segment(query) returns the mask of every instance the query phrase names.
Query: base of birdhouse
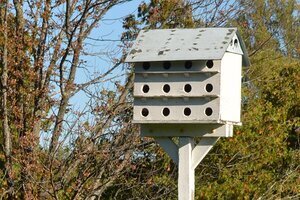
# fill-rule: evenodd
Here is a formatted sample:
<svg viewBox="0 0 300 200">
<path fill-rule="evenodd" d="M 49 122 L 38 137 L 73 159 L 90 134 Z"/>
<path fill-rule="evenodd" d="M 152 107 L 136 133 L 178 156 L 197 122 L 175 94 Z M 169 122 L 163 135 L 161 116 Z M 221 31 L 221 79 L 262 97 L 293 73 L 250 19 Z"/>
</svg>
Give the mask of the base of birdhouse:
<svg viewBox="0 0 300 200">
<path fill-rule="evenodd" d="M 231 123 L 227 123 L 225 124 L 140 124 L 140 132 L 141 136 L 148 137 L 232 137 L 233 135 L 233 124 Z"/>
</svg>

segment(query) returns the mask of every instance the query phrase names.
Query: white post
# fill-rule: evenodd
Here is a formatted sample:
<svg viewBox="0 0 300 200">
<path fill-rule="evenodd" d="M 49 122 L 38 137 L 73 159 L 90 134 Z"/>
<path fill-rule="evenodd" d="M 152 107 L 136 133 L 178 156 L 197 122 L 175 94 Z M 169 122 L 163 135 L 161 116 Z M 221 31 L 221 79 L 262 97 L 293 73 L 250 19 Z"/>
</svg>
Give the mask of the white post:
<svg viewBox="0 0 300 200">
<path fill-rule="evenodd" d="M 155 139 L 165 150 L 173 160 L 178 166 L 178 200 L 194 200 L 195 190 L 195 169 L 198 165 L 211 149 L 216 142 L 218 141 L 219 137 L 210 137 L 202 138 L 199 143 L 195 147 L 194 138 L 192 137 L 179 137 L 179 145 L 175 144 L 171 138 L 165 137 L 155 137 Z"/>
<path fill-rule="evenodd" d="M 194 192 L 195 188 L 194 175 L 194 169 L 192 165 L 193 164 L 192 151 L 194 147 L 194 142 L 193 138 L 189 137 L 179 137 L 179 159 L 178 166 L 179 164 L 178 181 L 178 194 L 179 200 L 194 200 Z"/>
</svg>

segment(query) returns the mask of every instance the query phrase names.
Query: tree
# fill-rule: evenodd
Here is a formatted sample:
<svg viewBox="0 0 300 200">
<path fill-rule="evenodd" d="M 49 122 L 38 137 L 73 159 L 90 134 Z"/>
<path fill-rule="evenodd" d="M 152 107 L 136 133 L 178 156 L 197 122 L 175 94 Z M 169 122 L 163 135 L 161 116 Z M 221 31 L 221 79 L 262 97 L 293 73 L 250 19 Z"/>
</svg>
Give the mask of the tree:
<svg viewBox="0 0 300 200">
<path fill-rule="evenodd" d="M 1 61 L 0 65 L 2 70 L 1 73 L 1 89 L 2 87 L 1 94 L 2 98 L 1 99 L 1 110 L 3 114 L 3 116 L 1 119 L 2 124 L 0 126 L 2 130 L 3 136 L 2 141 L 3 139 L 3 150 L 5 157 L 6 162 L 4 166 L 2 167 L 5 169 L 6 173 L 6 177 L 8 184 L 8 193 L 11 193 L 12 189 L 12 159 L 11 155 L 12 145 L 11 139 L 12 140 L 9 126 L 8 121 L 8 101 L 7 103 L 8 97 L 7 93 L 8 85 L 7 87 L 8 67 L 7 48 L 8 42 L 7 23 L 8 19 L 7 14 L 8 16 L 8 2 L 4 2 L 1 4 L 0 13 L 0 18 L 1 34 L 2 32 L 1 38 L 3 38 L 0 45 L 1 47 L 0 61 Z"/>
<path fill-rule="evenodd" d="M 90 41 L 101 42 L 90 35 L 111 8 L 128 0 L 101 1 L 97 0 L 81 1 L 77 0 L 55 1 L 46 0 L 30 1 L 13 0 L 0 2 L 0 36 L 1 114 L 0 123 L 1 133 L 0 170 L 0 193 L 2 198 L 43 199 L 131 199 L 175 199 L 177 195 L 177 168 L 159 146 L 150 138 L 139 138 L 138 127 L 131 123 L 132 115 L 132 93 L 134 76 L 131 65 L 123 65 L 124 56 L 141 28 L 184 28 L 210 26 L 237 26 L 246 42 L 252 65 L 244 71 L 243 106 L 243 126 L 235 129 L 235 137 L 221 140 L 196 171 L 196 199 L 224 198 L 297 198 L 299 194 L 299 97 L 299 3 L 295 1 L 272 1 L 266 0 L 244 1 L 213 1 L 153 0 L 148 3 L 140 3 L 137 16 L 131 15 L 125 19 L 124 26 L 126 30 L 122 36 L 124 55 L 111 57 L 109 69 L 100 74 L 91 74 L 87 82 L 78 82 L 76 78 L 81 72 L 90 70 L 86 61 Z M 84 109 L 78 110 L 72 106 L 72 99 L 80 92 L 84 93 L 88 99 Z M 112 73 L 120 66 L 124 67 L 126 78 L 125 85 L 114 79 Z M 109 88 L 103 86 L 106 79 L 113 83 Z M 93 52 L 96 56 L 104 55 Z"/>
<path fill-rule="evenodd" d="M 1 33 L 0 37 L 1 75 L 1 110 L 3 114 L 1 121 L 2 143 L 1 158 L 1 176 L 6 176 L 1 183 L 1 198 L 18 198 L 27 199 L 56 198 L 54 199 L 100 196 L 125 167 L 131 156 L 131 148 L 136 143 L 125 144 L 123 139 L 128 136 L 127 131 L 133 129 L 131 124 L 119 126 L 117 130 L 112 128 L 117 113 L 124 113 L 122 109 L 126 104 L 126 98 L 129 86 L 122 88 L 113 94 L 100 94 L 98 101 L 103 103 L 105 97 L 109 100 L 106 106 L 94 112 L 92 120 L 87 119 L 82 111 L 70 110 L 70 99 L 80 91 L 91 92 L 90 87 L 99 85 L 108 75 L 122 63 L 122 57 L 106 72 L 92 78 L 87 83 L 76 83 L 76 75 L 78 71 L 85 67 L 86 41 L 108 10 L 115 6 L 126 2 L 127 0 L 102 1 L 98 0 L 80 1 L 49 1 L 28 1 L 14 0 L 1 2 L 0 19 Z M 115 132 L 119 133 L 112 142 L 107 135 Z M 111 162 L 107 159 L 107 155 L 102 152 L 112 151 Z M 105 170 L 114 163 L 116 168 L 110 168 L 111 174 Z M 43 140 L 48 133 L 50 135 L 48 144 Z M 100 115 L 105 121 L 95 120 Z M 112 145 L 118 145 L 117 150 L 112 149 Z M 66 118 L 73 116 L 73 122 Z M 89 104 L 94 109 L 96 105 Z"/>
</svg>

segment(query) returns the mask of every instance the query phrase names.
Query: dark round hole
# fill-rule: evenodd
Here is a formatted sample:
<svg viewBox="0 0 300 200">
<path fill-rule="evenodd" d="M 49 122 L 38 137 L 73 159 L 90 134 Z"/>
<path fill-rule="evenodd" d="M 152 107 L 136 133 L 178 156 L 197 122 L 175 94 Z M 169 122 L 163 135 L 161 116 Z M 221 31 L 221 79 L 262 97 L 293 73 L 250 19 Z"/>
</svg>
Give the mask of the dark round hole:
<svg viewBox="0 0 300 200">
<path fill-rule="evenodd" d="M 168 116 L 170 113 L 170 112 L 169 108 L 164 108 L 162 112 L 164 116 Z"/>
<path fill-rule="evenodd" d="M 186 84 L 184 87 L 184 91 L 188 93 L 191 92 L 192 88 L 193 87 L 189 84 Z"/>
<path fill-rule="evenodd" d="M 148 70 L 150 67 L 150 63 L 148 62 L 144 62 L 143 64 L 143 68 L 144 70 Z"/>
<path fill-rule="evenodd" d="M 171 65 L 171 62 L 168 61 L 163 63 L 163 68 L 166 69 L 170 69 Z"/>
<path fill-rule="evenodd" d="M 148 93 L 150 89 L 148 85 L 144 85 L 142 89 L 142 90 L 144 93 Z"/>
<path fill-rule="evenodd" d="M 234 41 L 234 46 L 237 46 L 238 44 L 238 40 L 236 38 Z"/>
<path fill-rule="evenodd" d="M 211 92 L 213 89 L 213 85 L 211 84 L 207 84 L 205 88 L 207 92 Z"/>
<path fill-rule="evenodd" d="M 206 65 L 208 68 L 212 68 L 214 65 L 213 61 L 212 60 L 208 60 L 206 63 Z"/>
<path fill-rule="evenodd" d="M 191 114 L 191 109 L 187 107 L 187 108 L 184 109 L 184 115 L 186 116 L 190 116 Z"/>
<path fill-rule="evenodd" d="M 166 84 L 163 86 L 163 90 L 165 93 L 169 93 L 170 91 L 170 85 Z"/>
<path fill-rule="evenodd" d="M 207 116 L 211 116 L 213 112 L 212 108 L 209 107 L 205 109 L 205 113 Z"/>
<path fill-rule="evenodd" d="M 186 61 L 185 64 L 185 68 L 187 69 L 191 69 L 193 64 L 192 61 Z"/>
<path fill-rule="evenodd" d="M 144 116 L 145 117 L 149 115 L 149 110 L 147 108 L 143 108 L 141 113 L 143 117 Z"/>
</svg>

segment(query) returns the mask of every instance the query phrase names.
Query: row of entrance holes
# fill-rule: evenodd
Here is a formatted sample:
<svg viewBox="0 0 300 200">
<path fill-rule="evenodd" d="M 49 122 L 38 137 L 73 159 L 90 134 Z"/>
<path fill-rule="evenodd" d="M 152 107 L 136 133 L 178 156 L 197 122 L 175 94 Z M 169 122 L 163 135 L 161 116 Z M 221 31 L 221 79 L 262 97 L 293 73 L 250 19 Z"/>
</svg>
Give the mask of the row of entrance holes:
<svg viewBox="0 0 300 200">
<path fill-rule="evenodd" d="M 209 83 L 207 84 L 206 84 L 205 88 L 206 92 L 210 93 L 211 92 L 213 91 L 213 85 Z M 183 89 L 186 93 L 190 93 L 192 90 L 192 86 L 190 84 L 186 84 Z M 162 92 L 169 93 L 171 89 L 171 88 L 169 84 L 165 84 L 162 89 L 164 91 Z M 147 93 L 151 90 L 150 89 L 149 85 L 145 84 L 146 85 L 143 85 L 142 89 L 143 93 Z"/>
<path fill-rule="evenodd" d="M 166 107 L 162 109 L 162 115 L 166 117 L 170 115 L 170 109 Z M 206 116 L 210 116 L 214 113 L 213 112 L 212 108 L 208 107 L 207 107 L 204 112 Z M 147 117 L 149 114 L 149 110 L 147 108 L 143 108 L 141 112 L 141 113 L 143 117 Z M 185 109 L 184 107 L 183 114 L 186 116 L 190 116 L 191 114 L 191 109 L 187 107 Z"/>
<path fill-rule="evenodd" d="M 192 88 L 193 87 L 189 84 L 186 84 L 184 87 L 184 91 L 187 93 L 191 92 Z M 163 86 L 163 90 L 165 93 L 169 93 L 171 88 L 170 89 L 170 85 L 166 84 Z M 193 64 L 192 61 L 186 61 L 185 63 L 185 67 L 186 69 L 190 69 L 191 68 Z M 209 84 L 206 85 L 205 89 L 207 92 L 211 92 L 213 89 L 213 85 L 209 83 Z M 147 84 L 142 87 L 142 90 L 144 93 L 148 93 L 150 89 L 150 88 Z M 171 65 L 171 62 L 164 62 L 163 65 L 164 69 L 170 69 Z M 206 63 L 206 65 L 208 68 L 212 68 L 214 64 L 212 60 L 208 60 Z M 150 63 L 148 62 L 144 62 L 143 64 L 143 68 L 146 70 L 148 70 L 150 67 Z"/>
<path fill-rule="evenodd" d="M 166 71 L 167 70 L 171 68 L 171 62 L 169 61 L 165 61 L 167 62 L 163 62 L 163 67 Z M 206 67 L 210 69 L 214 66 L 214 64 L 213 60 L 208 60 L 206 63 Z M 187 69 L 191 69 L 193 65 L 193 62 L 191 61 L 186 61 L 185 64 L 185 68 Z M 152 65 L 148 62 L 144 62 L 143 65 L 143 69 L 145 70 L 149 70 L 151 66 Z"/>
<path fill-rule="evenodd" d="M 162 115 L 166 117 L 170 115 L 170 109 L 166 107 L 162 109 Z M 207 107 L 204 112 L 206 116 L 210 116 L 214 113 L 213 112 L 212 108 L 208 107 Z M 188 93 L 191 92 L 192 88 L 193 87 L 189 84 L 186 84 L 184 87 L 184 91 Z M 163 90 L 165 93 L 169 93 L 171 89 L 170 86 L 171 85 L 166 84 L 163 86 Z M 193 64 L 192 61 L 186 61 L 185 64 L 185 68 L 187 69 L 191 69 Z M 171 62 L 164 62 L 163 64 L 163 68 L 167 70 L 171 68 Z M 185 116 L 190 116 L 191 114 L 191 109 L 187 107 L 188 108 L 185 108 L 183 112 Z M 143 115 L 142 116 L 146 117 L 149 115 L 149 111 L 147 108 L 143 108 L 141 114 Z M 212 68 L 214 64 L 212 60 L 208 60 L 206 63 L 207 68 L 211 69 Z M 207 84 L 205 88 L 207 92 L 211 92 L 213 89 L 213 85 L 209 83 L 210 84 Z M 143 69 L 145 70 L 149 70 L 150 68 L 150 63 L 148 62 L 144 62 L 143 65 Z M 150 88 L 147 84 L 143 86 L 142 90 L 144 93 L 148 93 L 150 89 Z"/>
</svg>

